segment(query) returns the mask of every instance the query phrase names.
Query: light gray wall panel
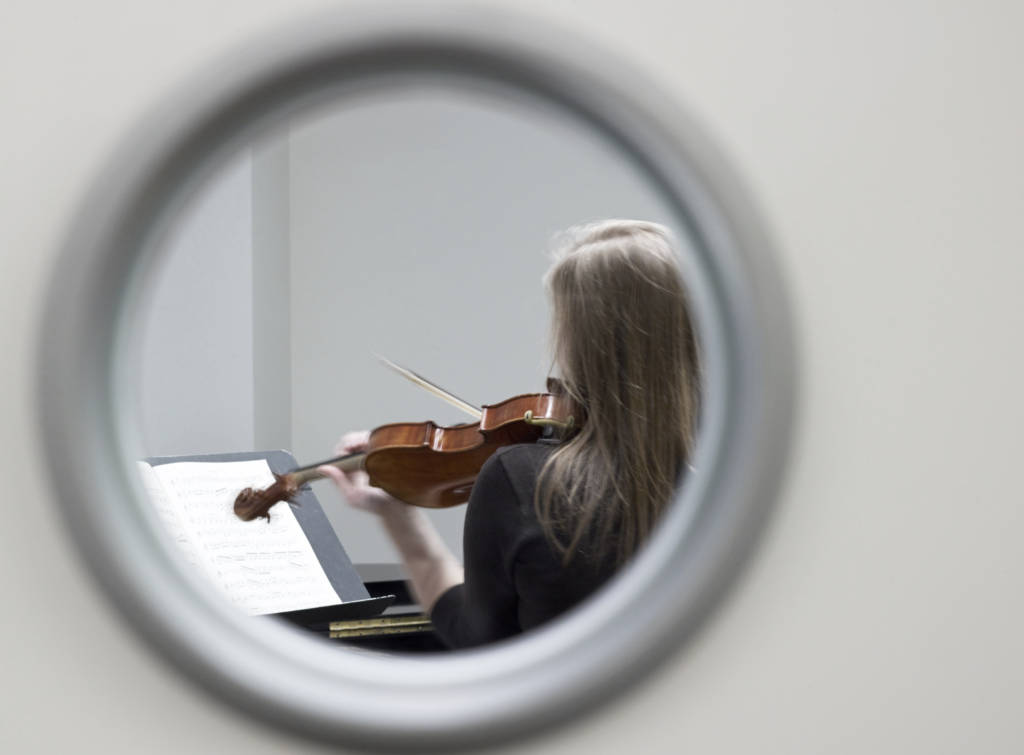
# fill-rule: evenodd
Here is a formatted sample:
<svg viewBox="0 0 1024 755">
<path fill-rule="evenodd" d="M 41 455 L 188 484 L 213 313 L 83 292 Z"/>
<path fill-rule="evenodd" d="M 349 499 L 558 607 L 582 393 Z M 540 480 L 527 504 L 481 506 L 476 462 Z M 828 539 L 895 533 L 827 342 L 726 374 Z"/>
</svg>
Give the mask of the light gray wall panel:
<svg viewBox="0 0 1024 755">
<path fill-rule="evenodd" d="M 146 455 L 179 455 L 247 450 L 253 446 L 254 422 L 252 309 L 253 305 L 252 224 L 252 161 L 247 153 L 230 164 L 194 198 L 169 240 L 141 320 L 140 413 L 142 436 Z"/>
<path fill-rule="evenodd" d="M 547 346 L 548 305 L 540 280 L 549 263 L 547 248 L 553 234 L 573 224 L 605 217 L 636 217 L 669 222 L 660 201 L 619 154 L 594 135 L 557 114 L 503 97 L 426 85 L 345 103 L 335 111 L 291 128 L 293 434 L 295 453 L 311 460 L 328 456 L 341 432 L 399 421 L 465 422 L 470 418 L 383 368 L 372 356 L 378 352 L 434 381 L 473 404 L 495 403 L 521 393 L 543 391 L 549 364 Z M 344 506 L 329 485 L 317 492 L 355 561 L 389 561 L 398 558 L 375 520 Z M 462 508 L 432 513 L 449 545 L 461 553 Z"/>
<path fill-rule="evenodd" d="M 288 150 L 286 141 L 272 139 L 269 143 L 258 145 L 253 154 L 252 187 L 253 203 L 252 274 L 253 278 L 252 319 L 254 418 L 254 447 L 260 450 L 291 449 L 291 302 Z"/>
</svg>

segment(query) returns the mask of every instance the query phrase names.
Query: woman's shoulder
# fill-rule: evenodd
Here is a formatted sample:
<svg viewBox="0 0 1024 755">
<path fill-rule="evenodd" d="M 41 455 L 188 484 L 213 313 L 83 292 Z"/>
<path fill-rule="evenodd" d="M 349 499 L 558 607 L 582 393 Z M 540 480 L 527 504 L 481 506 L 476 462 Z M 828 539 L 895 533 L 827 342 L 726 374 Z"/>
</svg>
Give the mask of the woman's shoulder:
<svg viewBox="0 0 1024 755">
<path fill-rule="evenodd" d="M 500 487 L 512 490 L 520 501 L 532 504 L 536 483 L 545 462 L 554 449 L 553 445 L 542 443 L 525 443 L 502 447 L 491 456 L 482 467 L 478 480 L 486 488 L 492 491 Z"/>
<path fill-rule="evenodd" d="M 538 471 L 558 444 L 542 442 L 509 445 L 498 449 L 486 463 L 500 465 L 509 473 L 523 471 Z"/>
</svg>

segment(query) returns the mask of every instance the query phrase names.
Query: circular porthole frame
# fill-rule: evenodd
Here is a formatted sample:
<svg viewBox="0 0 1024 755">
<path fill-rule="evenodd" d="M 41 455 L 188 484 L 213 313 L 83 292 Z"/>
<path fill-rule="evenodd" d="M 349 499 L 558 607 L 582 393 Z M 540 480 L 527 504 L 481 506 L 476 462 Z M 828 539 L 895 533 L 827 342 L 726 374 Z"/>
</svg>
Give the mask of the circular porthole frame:
<svg viewBox="0 0 1024 755">
<path fill-rule="evenodd" d="M 132 627 L 186 676 L 252 716 L 315 739 L 392 751 L 443 751 L 494 744 L 536 732 L 590 710 L 629 687 L 685 642 L 718 605 L 753 550 L 780 487 L 793 419 L 796 370 L 790 315 L 773 247 L 747 195 L 702 131 L 647 80 L 600 50 L 528 18 L 474 8 L 406 9 L 400 15 L 380 9 L 347 10 L 287 27 L 223 59 L 162 102 L 116 149 L 72 220 L 49 290 L 39 354 L 39 410 L 47 458 L 62 460 L 54 470 L 54 485 L 68 531 L 95 577 Z M 126 412 L 117 390 L 117 365 L 144 250 L 190 190 L 200 185 L 220 157 L 283 119 L 323 99 L 393 77 L 424 72 L 511 88 L 560 107 L 603 134 L 644 172 L 692 235 L 701 274 L 692 282 L 709 385 L 695 473 L 641 554 L 601 594 L 548 627 L 487 648 L 432 657 L 392 657 L 343 649 L 274 622 L 246 618 L 188 576 L 158 535 L 126 460 Z"/>
</svg>

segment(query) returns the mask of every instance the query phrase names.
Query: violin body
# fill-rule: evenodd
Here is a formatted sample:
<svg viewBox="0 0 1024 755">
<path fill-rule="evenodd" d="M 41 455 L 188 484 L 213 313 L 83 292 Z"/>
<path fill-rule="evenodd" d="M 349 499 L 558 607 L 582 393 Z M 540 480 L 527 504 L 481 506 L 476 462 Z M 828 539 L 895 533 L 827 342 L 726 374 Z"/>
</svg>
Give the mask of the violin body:
<svg viewBox="0 0 1024 755">
<path fill-rule="evenodd" d="M 446 508 L 467 502 L 477 475 L 488 458 L 502 446 L 537 441 L 552 427 L 563 437 L 572 432 L 582 418 L 581 412 L 567 396 L 559 392 L 524 394 L 481 408 L 480 422 L 442 427 L 432 422 L 396 423 L 379 426 L 370 433 L 366 450 L 299 468 L 285 475 L 275 475 L 275 482 L 264 490 L 243 489 L 234 502 L 234 513 L 244 521 L 269 517 L 269 510 L 276 502 L 293 500 L 302 485 L 323 476 L 319 469 L 323 465 L 332 465 L 344 471 L 363 469 L 368 473 L 369 482 L 408 504 L 429 508 Z M 549 379 L 549 388 L 557 388 L 557 382 Z"/>
<path fill-rule="evenodd" d="M 479 470 L 490 456 L 502 446 L 539 441 L 548 426 L 571 428 L 574 423 L 571 401 L 565 397 L 546 393 L 519 395 L 496 404 L 483 406 L 480 422 L 443 427 L 431 422 L 386 424 L 372 431 L 362 464 L 369 477 L 370 484 L 383 489 L 406 503 L 427 508 L 443 508 L 461 504 L 467 501 Z"/>
</svg>

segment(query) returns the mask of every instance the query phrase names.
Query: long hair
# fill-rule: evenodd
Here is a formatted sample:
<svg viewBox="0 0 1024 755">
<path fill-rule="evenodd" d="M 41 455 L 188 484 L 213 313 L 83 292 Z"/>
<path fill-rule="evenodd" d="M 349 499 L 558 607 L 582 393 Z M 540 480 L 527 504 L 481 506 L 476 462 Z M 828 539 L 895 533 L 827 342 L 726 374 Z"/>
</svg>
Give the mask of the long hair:
<svg viewBox="0 0 1024 755">
<path fill-rule="evenodd" d="M 698 350 L 686 292 L 669 230 L 658 224 L 627 220 L 607 220 L 568 229 L 554 251 L 555 261 L 545 278 L 553 308 L 551 339 L 554 363 L 565 392 L 583 408 L 586 417 L 578 433 L 553 451 L 541 471 L 534 504 L 548 540 L 562 553 L 565 564 L 583 552 L 594 563 L 611 559 L 621 565 L 638 549 L 667 505 L 693 451 L 701 393 Z"/>
</svg>

